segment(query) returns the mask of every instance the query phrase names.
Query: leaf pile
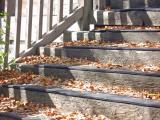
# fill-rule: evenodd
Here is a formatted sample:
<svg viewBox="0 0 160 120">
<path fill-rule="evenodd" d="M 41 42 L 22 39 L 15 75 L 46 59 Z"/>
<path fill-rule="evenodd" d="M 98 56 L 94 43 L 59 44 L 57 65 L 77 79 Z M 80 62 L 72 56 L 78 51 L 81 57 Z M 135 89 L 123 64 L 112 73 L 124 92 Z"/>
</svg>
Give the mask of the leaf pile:
<svg viewBox="0 0 160 120">
<path fill-rule="evenodd" d="M 94 29 L 99 30 L 160 30 L 160 26 L 133 26 L 121 25 L 123 26 L 119 25 L 117 26 L 96 26 L 96 28 Z"/>
<path fill-rule="evenodd" d="M 55 64 L 72 65 L 85 65 L 94 67 L 99 68 L 111 69 L 115 69 L 122 70 L 120 69 L 127 70 L 135 71 L 150 72 L 160 72 L 160 65 L 155 66 L 153 65 L 134 64 L 128 65 L 116 64 L 110 63 L 112 62 L 104 63 L 103 63 L 97 60 L 95 61 L 93 61 L 85 59 L 69 58 L 67 58 L 63 57 L 63 58 L 51 56 L 26 56 L 28 57 L 23 57 L 19 58 L 19 59 L 18 63 L 27 64 L 44 64 L 42 63 L 51 64 Z"/>
<path fill-rule="evenodd" d="M 25 84 L 31 84 L 40 86 L 44 87 L 48 88 L 47 87 L 51 88 L 52 87 L 57 87 L 62 88 L 69 89 L 77 91 L 85 91 L 98 92 L 102 92 L 114 94 L 125 95 L 142 98 L 147 99 L 155 99 L 160 100 L 160 89 L 155 89 L 154 91 L 149 89 L 125 87 L 121 86 L 117 86 L 105 85 L 102 83 L 98 83 L 88 82 L 81 80 L 64 80 L 57 78 L 53 76 L 49 78 L 50 77 L 46 77 L 38 75 L 37 75 L 30 73 L 21 73 L 16 71 L 10 70 L 6 70 L 3 75 L 0 73 L 3 77 L 3 80 L 1 76 L 0 77 L 0 84 L 20 84 L 24 85 Z"/>
<path fill-rule="evenodd" d="M 78 40 L 80 41 L 75 41 L 60 43 L 53 42 L 52 44 L 46 46 L 49 47 L 59 47 L 74 46 L 91 46 L 106 47 L 114 47 L 129 48 L 160 48 L 160 42 L 154 42 L 148 41 L 137 43 L 124 41 L 112 42 L 107 42 L 100 40 Z"/>
<path fill-rule="evenodd" d="M 0 97 L 0 112 L 13 112 L 17 113 L 20 117 L 27 117 L 29 115 L 35 115 L 42 114 L 46 116 L 52 120 L 77 120 L 77 118 L 81 119 L 82 120 L 110 120 L 107 117 L 102 115 L 94 116 L 82 114 L 81 112 L 74 112 L 69 114 L 61 113 L 57 108 L 53 107 L 43 104 L 37 104 L 30 102 L 25 102 L 17 101 L 12 98 L 9 98 L 3 96 L 3 95 L 1 96 Z"/>
</svg>

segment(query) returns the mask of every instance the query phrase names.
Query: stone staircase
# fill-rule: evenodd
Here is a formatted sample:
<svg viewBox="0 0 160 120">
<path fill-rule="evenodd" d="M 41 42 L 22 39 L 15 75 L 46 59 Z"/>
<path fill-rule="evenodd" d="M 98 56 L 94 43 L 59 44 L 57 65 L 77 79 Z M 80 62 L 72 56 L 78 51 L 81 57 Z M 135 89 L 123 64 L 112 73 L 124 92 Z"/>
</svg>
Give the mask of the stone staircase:
<svg viewBox="0 0 160 120">
<path fill-rule="evenodd" d="M 77 91 L 59 88 L 46 88 L 29 85 L 6 85 L 0 90 L 7 96 L 11 96 L 17 99 L 26 100 L 38 103 L 46 103 L 52 105 L 59 106 L 63 112 L 80 111 L 84 113 L 95 114 L 103 114 L 107 116 L 112 120 L 160 120 L 160 100 L 145 99 L 124 95 L 106 93 L 102 92 L 82 91 Z M 160 22 L 159 18 L 160 14 L 160 0 L 112 0 L 108 3 L 110 4 L 110 9 L 102 10 L 94 10 L 90 15 L 90 31 L 66 31 L 64 34 L 64 42 L 84 40 L 98 40 L 108 42 L 130 42 L 139 43 L 148 41 L 153 42 L 159 42 L 160 38 L 160 30 L 153 27 L 154 26 L 160 26 Z M 133 89 L 137 89 L 160 92 L 160 73 L 156 71 L 137 71 L 125 68 L 119 69 L 114 69 L 98 68 L 93 66 L 83 65 L 52 64 L 46 64 L 36 64 L 32 65 L 28 64 L 19 64 L 19 70 L 23 72 L 31 71 L 37 74 L 48 76 L 55 76 L 64 80 L 71 79 L 78 79 L 95 83 L 102 83 L 106 85 L 128 87 Z M 142 64 L 150 66 L 159 66 L 160 58 L 160 48 L 141 48 L 119 47 L 90 46 L 67 46 L 65 47 L 41 47 L 38 51 L 38 55 L 43 55 L 59 57 L 65 57 L 83 59 L 87 58 L 92 61 L 98 60 L 103 63 L 122 64 L 130 65 L 135 64 Z M 151 29 L 105 29 L 106 25 L 123 26 L 151 26 Z M 103 29 L 96 29 L 101 28 Z"/>
</svg>

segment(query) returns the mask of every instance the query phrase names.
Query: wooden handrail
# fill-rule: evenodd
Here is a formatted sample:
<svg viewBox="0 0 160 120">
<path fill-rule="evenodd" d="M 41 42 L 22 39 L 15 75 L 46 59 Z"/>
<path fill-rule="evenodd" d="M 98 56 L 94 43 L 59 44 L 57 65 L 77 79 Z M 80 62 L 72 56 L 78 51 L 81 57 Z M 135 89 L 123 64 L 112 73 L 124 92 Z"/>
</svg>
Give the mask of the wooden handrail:
<svg viewBox="0 0 160 120">
<path fill-rule="evenodd" d="M 34 55 L 36 54 L 36 49 L 39 47 L 44 46 L 50 43 L 62 34 L 64 34 L 62 33 L 66 30 L 77 21 L 81 18 L 82 18 L 83 14 L 83 7 L 78 8 L 75 12 L 74 12 L 67 17 L 68 18 L 58 24 L 57 25 L 54 29 L 50 31 L 40 40 L 35 43 L 31 48 L 27 50 L 22 53 L 21 53 L 20 57 L 21 56 Z"/>
<path fill-rule="evenodd" d="M 42 0 L 38 1 L 39 7 L 39 11 L 38 16 L 36 13 L 37 19 L 36 25 L 37 33 L 32 33 L 36 31 L 34 31 L 33 28 L 33 20 L 35 16 L 35 13 L 33 13 L 34 5 L 35 0 L 27 0 L 27 9 L 25 15 L 24 14 L 24 10 L 25 8 L 23 4 L 24 0 L 13 0 L 17 2 L 16 3 L 12 8 L 12 10 L 10 10 L 9 6 L 7 6 L 6 11 L 8 13 L 12 13 L 14 7 L 15 9 L 15 16 L 16 20 L 15 27 L 16 29 L 13 31 L 15 36 L 14 42 L 15 58 L 17 58 L 20 56 L 24 56 L 32 54 L 35 54 L 37 48 L 41 46 L 43 46 L 50 43 L 58 37 L 72 25 L 77 21 L 81 21 L 78 23 L 82 23 L 82 24 L 86 23 L 85 20 L 87 20 L 88 15 L 88 9 L 90 9 L 91 8 L 92 0 L 78 0 L 79 4 L 78 9 L 74 10 L 73 0 L 69 0 L 68 7 L 68 11 L 64 10 L 64 5 L 65 1 L 63 0 L 58 0 L 57 3 L 53 0 L 48 0 L 47 7 L 47 13 L 45 13 L 44 7 L 46 1 Z M 24 52 L 20 54 L 21 41 L 22 31 L 25 27 L 25 47 L 22 48 L 29 49 Z M 5 40 L 6 40 L 8 44 L 6 44 L 5 48 L 5 52 L 9 52 L 9 43 L 11 30 L 10 27 L 6 30 L 6 35 Z M 22 17 L 26 16 L 26 26 L 21 26 L 22 21 Z M 7 23 L 8 25 L 12 24 L 11 19 L 11 15 L 7 16 Z M 57 15 L 57 20 L 56 27 L 53 27 L 54 23 L 55 23 L 55 19 L 53 19 L 53 15 Z M 43 22 L 44 14 L 47 16 L 47 22 Z M 8 56 L 8 54 L 5 58 L 5 66 L 7 66 Z M 64 11 L 68 13 L 70 14 L 64 18 Z M 5 0 L 8 5 L 9 5 L 11 1 L 11 0 Z M 33 34 L 37 34 L 37 38 L 33 38 Z M 53 11 L 58 5 L 58 11 Z M 83 29 L 85 25 L 81 25 L 79 26 Z M 33 44 L 32 45 L 33 42 L 32 40 L 37 41 Z M 43 33 L 46 29 L 46 32 L 43 36 Z M 44 29 L 43 26 L 47 26 Z M 87 15 L 84 15 L 85 12 Z M 13 1 L 12 0 L 12 2 L 13 5 Z"/>
</svg>

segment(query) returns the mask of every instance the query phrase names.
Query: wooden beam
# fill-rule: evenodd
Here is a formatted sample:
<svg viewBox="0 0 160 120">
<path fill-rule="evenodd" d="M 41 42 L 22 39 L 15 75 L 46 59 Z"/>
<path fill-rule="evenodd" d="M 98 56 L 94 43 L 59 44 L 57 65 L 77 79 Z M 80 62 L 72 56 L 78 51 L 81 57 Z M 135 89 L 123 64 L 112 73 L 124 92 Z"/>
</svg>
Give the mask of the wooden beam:
<svg viewBox="0 0 160 120">
<path fill-rule="evenodd" d="M 23 53 L 22 52 L 20 56 L 35 55 L 36 53 L 37 48 L 43 46 L 44 46 L 51 43 L 52 42 L 58 37 L 66 30 L 77 21 L 83 16 L 83 7 L 78 8 L 75 12 L 74 12 L 68 16 L 65 20 L 58 24 L 53 30 L 49 32 L 40 40 L 35 43 L 32 48 L 29 49 Z"/>
<path fill-rule="evenodd" d="M 20 43 L 21 29 L 21 24 L 22 10 L 22 0 L 16 0 L 16 27 L 15 36 L 16 34 L 15 39 L 15 45 L 14 43 L 15 51 L 15 58 L 19 57 L 20 47 Z"/>
</svg>

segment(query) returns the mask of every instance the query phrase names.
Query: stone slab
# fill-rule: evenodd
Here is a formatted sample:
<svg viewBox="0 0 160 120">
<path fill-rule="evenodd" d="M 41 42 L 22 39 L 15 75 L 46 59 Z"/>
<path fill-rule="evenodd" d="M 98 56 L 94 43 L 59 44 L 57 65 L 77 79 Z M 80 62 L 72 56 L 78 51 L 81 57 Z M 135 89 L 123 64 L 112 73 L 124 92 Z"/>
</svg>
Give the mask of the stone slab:
<svg viewBox="0 0 160 120">
<path fill-rule="evenodd" d="M 70 95 L 66 95 L 53 92 L 39 92 L 38 90 L 34 89 L 35 90 L 28 89 L 24 87 L 15 87 L 17 88 L 11 87 L 1 87 L 0 89 L 1 93 L 3 93 L 7 96 L 9 96 L 13 97 L 18 100 L 29 101 L 30 101 L 38 103 L 42 103 L 51 104 L 57 106 L 60 110 L 61 111 L 65 113 L 76 111 L 81 111 L 82 113 L 95 115 L 100 114 L 106 115 L 109 119 L 113 120 L 130 120 L 134 119 L 139 120 L 159 120 L 160 118 L 160 108 L 142 106 L 140 105 L 128 104 L 130 103 L 115 102 L 107 100 L 102 100 L 87 98 L 85 97 L 86 95 L 83 97 L 74 96 Z M 149 101 L 158 105 L 159 104 L 158 100 L 157 102 L 148 100 L 144 100 L 135 98 L 137 101 L 141 101 L 142 100 L 144 104 L 145 103 L 149 102 Z M 129 99 L 129 98 L 122 96 L 118 98 L 115 99 L 120 99 L 120 101 L 128 101 L 134 98 Z M 97 97 L 101 95 L 99 94 L 92 93 L 87 95 L 90 96 Z M 104 99 L 110 99 L 108 95 L 108 97 L 103 96 Z M 83 91 L 80 95 L 79 93 L 80 96 L 84 95 Z"/>
<path fill-rule="evenodd" d="M 159 22 L 160 16 L 160 9 L 150 10 L 140 9 L 129 9 L 127 10 L 120 10 L 104 11 L 103 10 L 95 11 L 93 13 L 93 17 L 91 17 L 92 24 L 101 25 L 127 25 L 144 26 L 160 26 L 160 20 Z"/>
<path fill-rule="evenodd" d="M 159 90 L 160 82 L 160 73 L 144 72 L 132 71 L 123 69 L 119 70 L 109 69 L 101 69 L 90 66 L 77 66 L 70 66 L 54 64 L 43 64 L 41 65 L 19 65 L 19 70 L 20 68 L 21 72 L 30 72 L 30 71 L 36 74 L 39 74 L 45 76 L 55 76 L 62 79 L 62 80 L 71 79 L 75 79 L 87 81 L 97 83 L 103 83 L 104 85 L 119 86 L 123 86 L 130 87 L 134 89 L 141 88 L 139 89 L 154 90 Z"/>
<path fill-rule="evenodd" d="M 110 0 L 110 4 L 112 9 L 120 9 L 135 8 L 159 8 L 160 6 L 160 1 L 158 0 Z"/>
<path fill-rule="evenodd" d="M 64 40 L 65 42 L 70 41 L 85 40 L 83 39 L 90 40 L 101 40 L 113 42 L 116 41 L 122 41 L 122 40 L 130 42 L 137 42 L 135 43 L 143 42 L 147 41 L 158 42 L 160 41 L 160 31 L 158 30 L 103 30 L 99 31 L 77 31 L 79 32 L 73 31 L 68 31 L 64 33 Z"/>
<path fill-rule="evenodd" d="M 131 64 L 140 64 L 155 65 L 159 65 L 160 61 L 160 49 L 142 48 L 132 48 L 134 49 L 129 48 L 125 48 L 107 47 L 95 47 L 87 46 L 89 47 L 81 46 L 70 46 L 72 47 L 54 48 L 44 47 L 40 47 L 39 51 L 39 55 L 43 55 L 61 57 L 77 58 L 81 58 L 85 59 L 86 58 L 93 61 L 98 60 L 102 62 L 102 63 L 106 63 L 110 62 L 114 64 L 122 64 L 126 65 Z"/>
</svg>

